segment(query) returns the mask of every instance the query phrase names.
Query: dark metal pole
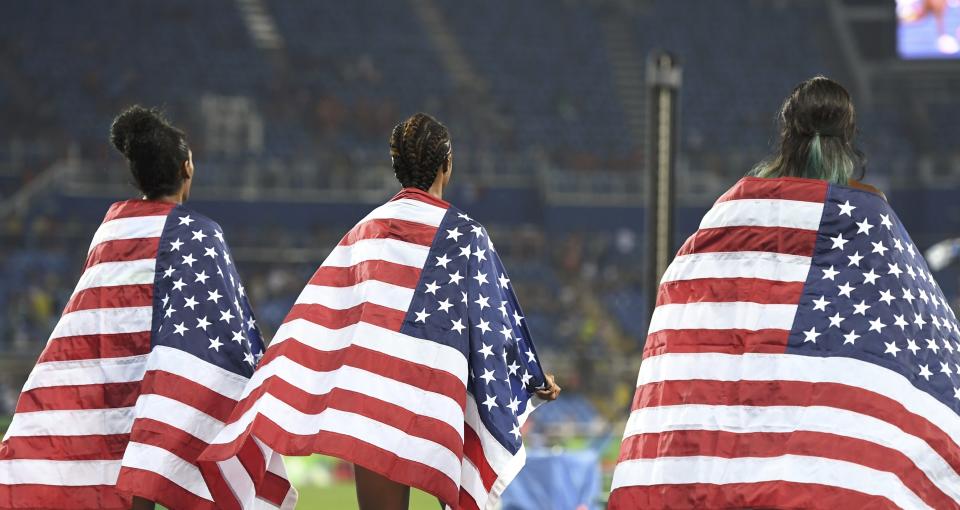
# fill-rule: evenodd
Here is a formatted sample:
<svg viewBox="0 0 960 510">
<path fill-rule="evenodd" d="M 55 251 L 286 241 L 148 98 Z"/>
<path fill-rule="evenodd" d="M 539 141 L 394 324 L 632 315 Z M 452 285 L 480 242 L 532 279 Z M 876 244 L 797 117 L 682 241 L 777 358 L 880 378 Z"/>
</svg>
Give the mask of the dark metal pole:
<svg viewBox="0 0 960 510">
<path fill-rule="evenodd" d="M 647 114 L 646 168 L 647 172 L 646 235 L 646 272 L 648 295 L 648 318 L 653 315 L 659 283 L 674 254 L 673 237 L 675 186 L 674 178 L 679 131 L 679 95 L 682 79 L 682 70 L 675 56 L 665 52 L 655 51 L 648 56 L 646 70 L 646 82 L 648 91 Z"/>
</svg>

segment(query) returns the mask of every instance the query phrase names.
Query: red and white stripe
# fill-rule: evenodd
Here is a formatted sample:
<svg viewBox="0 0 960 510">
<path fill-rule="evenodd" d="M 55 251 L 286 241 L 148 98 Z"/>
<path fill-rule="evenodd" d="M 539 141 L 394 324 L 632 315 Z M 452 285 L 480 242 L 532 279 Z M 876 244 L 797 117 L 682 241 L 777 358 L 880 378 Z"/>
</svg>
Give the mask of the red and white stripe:
<svg viewBox="0 0 960 510">
<path fill-rule="evenodd" d="M 150 350 L 153 286 L 158 243 L 172 204 L 132 201 L 113 205 L 92 240 L 82 275 L 34 370 L 25 384 L 0 454 L 0 506 L 14 508 L 129 508 L 129 498 L 115 488 L 130 437 L 138 397 Z"/>
<path fill-rule="evenodd" d="M 746 178 L 724 195 L 705 217 L 699 230 L 689 238 L 662 280 L 641 367 L 636 392 L 612 486 L 610 508 L 778 507 L 805 508 L 960 508 L 960 418 L 946 406 L 885 369 L 853 358 L 825 358 L 785 354 L 788 337 L 810 266 L 828 184 L 809 180 Z"/>
<path fill-rule="evenodd" d="M 230 471 L 237 458 L 252 442 L 285 455 L 328 454 L 371 469 L 397 482 L 423 489 L 454 508 L 484 508 L 497 480 L 516 461 L 479 423 L 475 402 L 466 397 L 467 360 L 459 350 L 442 344 L 405 335 L 400 332 L 431 246 L 449 206 L 421 192 L 406 190 L 393 200 L 374 210 L 349 231 L 312 277 L 278 331 L 226 427 L 212 442 L 200 463 L 206 472 L 219 472 L 227 478 L 236 503 L 223 508 L 245 508 L 250 495 L 242 476 L 239 483 L 231 483 Z"/>
<path fill-rule="evenodd" d="M 0 454 L 0 508 L 129 508 L 132 494 L 175 508 L 216 508 L 212 495 L 195 461 L 223 426 L 248 379 L 221 369 L 180 350 L 160 346 L 150 349 L 155 270 L 159 239 L 173 205 L 142 201 L 115 203 L 95 235 L 80 280 L 34 370 L 26 382 Z M 285 496 L 275 490 L 266 501 L 279 508 Z"/>
</svg>

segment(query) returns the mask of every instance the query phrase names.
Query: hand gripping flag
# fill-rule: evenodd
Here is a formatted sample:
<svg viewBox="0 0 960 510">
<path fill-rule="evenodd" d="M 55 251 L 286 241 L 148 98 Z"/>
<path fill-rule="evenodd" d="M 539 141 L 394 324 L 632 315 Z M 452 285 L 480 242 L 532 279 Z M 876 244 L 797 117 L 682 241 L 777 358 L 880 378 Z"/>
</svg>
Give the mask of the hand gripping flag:
<svg viewBox="0 0 960 510">
<path fill-rule="evenodd" d="M 633 403 L 613 480 L 610 508 L 917 508 L 960 509 L 960 338 L 956 317 L 902 224 L 882 196 L 817 180 L 745 178 L 720 198 L 682 248 L 662 278 Z"/>
<path fill-rule="evenodd" d="M 130 509 L 132 496 L 139 496 L 173 509 L 214 509 L 218 506 L 195 461 L 224 425 L 264 349 L 250 306 L 218 224 L 180 205 L 139 200 L 114 203 L 94 236 L 82 276 L 20 396 L 15 415 L 0 450 L 0 508 L 45 509 Z M 290 508 L 295 497 L 278 462 L 270 465 L 276 475 L 260 486 L 262 506 Z"/>
<path fill-rule="evenodd" d="M 533 390 L 544 385 L 544 376 L 528 330 L 506 272 L 483 227 L 452 206 L 421 191 L 408 188 L 361 220 L 336 246 L 311 279 L 286 318 L 227 425 L 202 456 L 204 472 L 223 476 L 243 462 L 244 451 L 271 450 L 287 455 L 329 454 L 365 467 L 391 479 L 432 493 L 451 509 L 490 508 L 525 461 L 520 429 L 537 402 Z M 242 476 L 224 491 L 236 496 L 238 509 L 250 497 Z"/>
</svg>

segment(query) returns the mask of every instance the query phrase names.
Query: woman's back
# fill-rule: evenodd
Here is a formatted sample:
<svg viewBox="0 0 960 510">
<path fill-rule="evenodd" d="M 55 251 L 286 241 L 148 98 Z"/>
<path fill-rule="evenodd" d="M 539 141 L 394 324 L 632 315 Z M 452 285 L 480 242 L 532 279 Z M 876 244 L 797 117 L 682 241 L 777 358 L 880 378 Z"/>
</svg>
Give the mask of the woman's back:
<svg viewBox="0 0 960 510">
<path fill-rule="evenodd" d="M 815 142 L 837 117 L 826 115 L 814 101 L 809 109 L 820 122 L 805 132 L 790 114 L 784 118 L 796 143 L 782 143 L 777 156 L 759 166 L 758 176 L 745 177 L 719 198 L 663 275 L 647 338 L 636 393 L 613 482 L 609 508 L 956 508 L 960 505 L 959 442 L 960 438 L 960 327 L 923 259 L 887 201 L 874 189 L 851 180 L 851 124 L 832 142 L 817 149 Z"/>
<path fill-rule="evenodd" d="M 166 124 L 155 112 L 135 107 L 117 118 L 113 140 L 129 159 L 133 176 L 145 197 L 112 204 L 91 242 L 82 275 L 25 386 L 0 451 L 0 508 L 128 509 L 153 507 L 155 501 L 169 508 L 218 508 L 207 483 L 223 483 L 217 476 L 203 477 L 196 459 L 222 427 L 265 347 L 219 224 L 183 205 L 193 174 L 192 158 L 182 133 Z M 290 488 L 284 479 L 274 494 L 279 496 L 278 507 Z"/>
</svg>

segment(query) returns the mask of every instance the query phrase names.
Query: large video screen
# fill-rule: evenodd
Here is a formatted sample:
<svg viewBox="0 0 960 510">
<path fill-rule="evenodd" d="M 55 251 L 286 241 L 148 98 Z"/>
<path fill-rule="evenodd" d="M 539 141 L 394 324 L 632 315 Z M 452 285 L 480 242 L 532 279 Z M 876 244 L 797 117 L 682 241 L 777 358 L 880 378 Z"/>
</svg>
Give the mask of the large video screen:
<svg viewBox="0 0 960 510">
<path fill-rule="evenodd" d="M 898 36 L 898 52 L 901 57 L 907 59 L 927 59 L 960 58 L 960 0 L 897 0 Z"/>
</svg>

